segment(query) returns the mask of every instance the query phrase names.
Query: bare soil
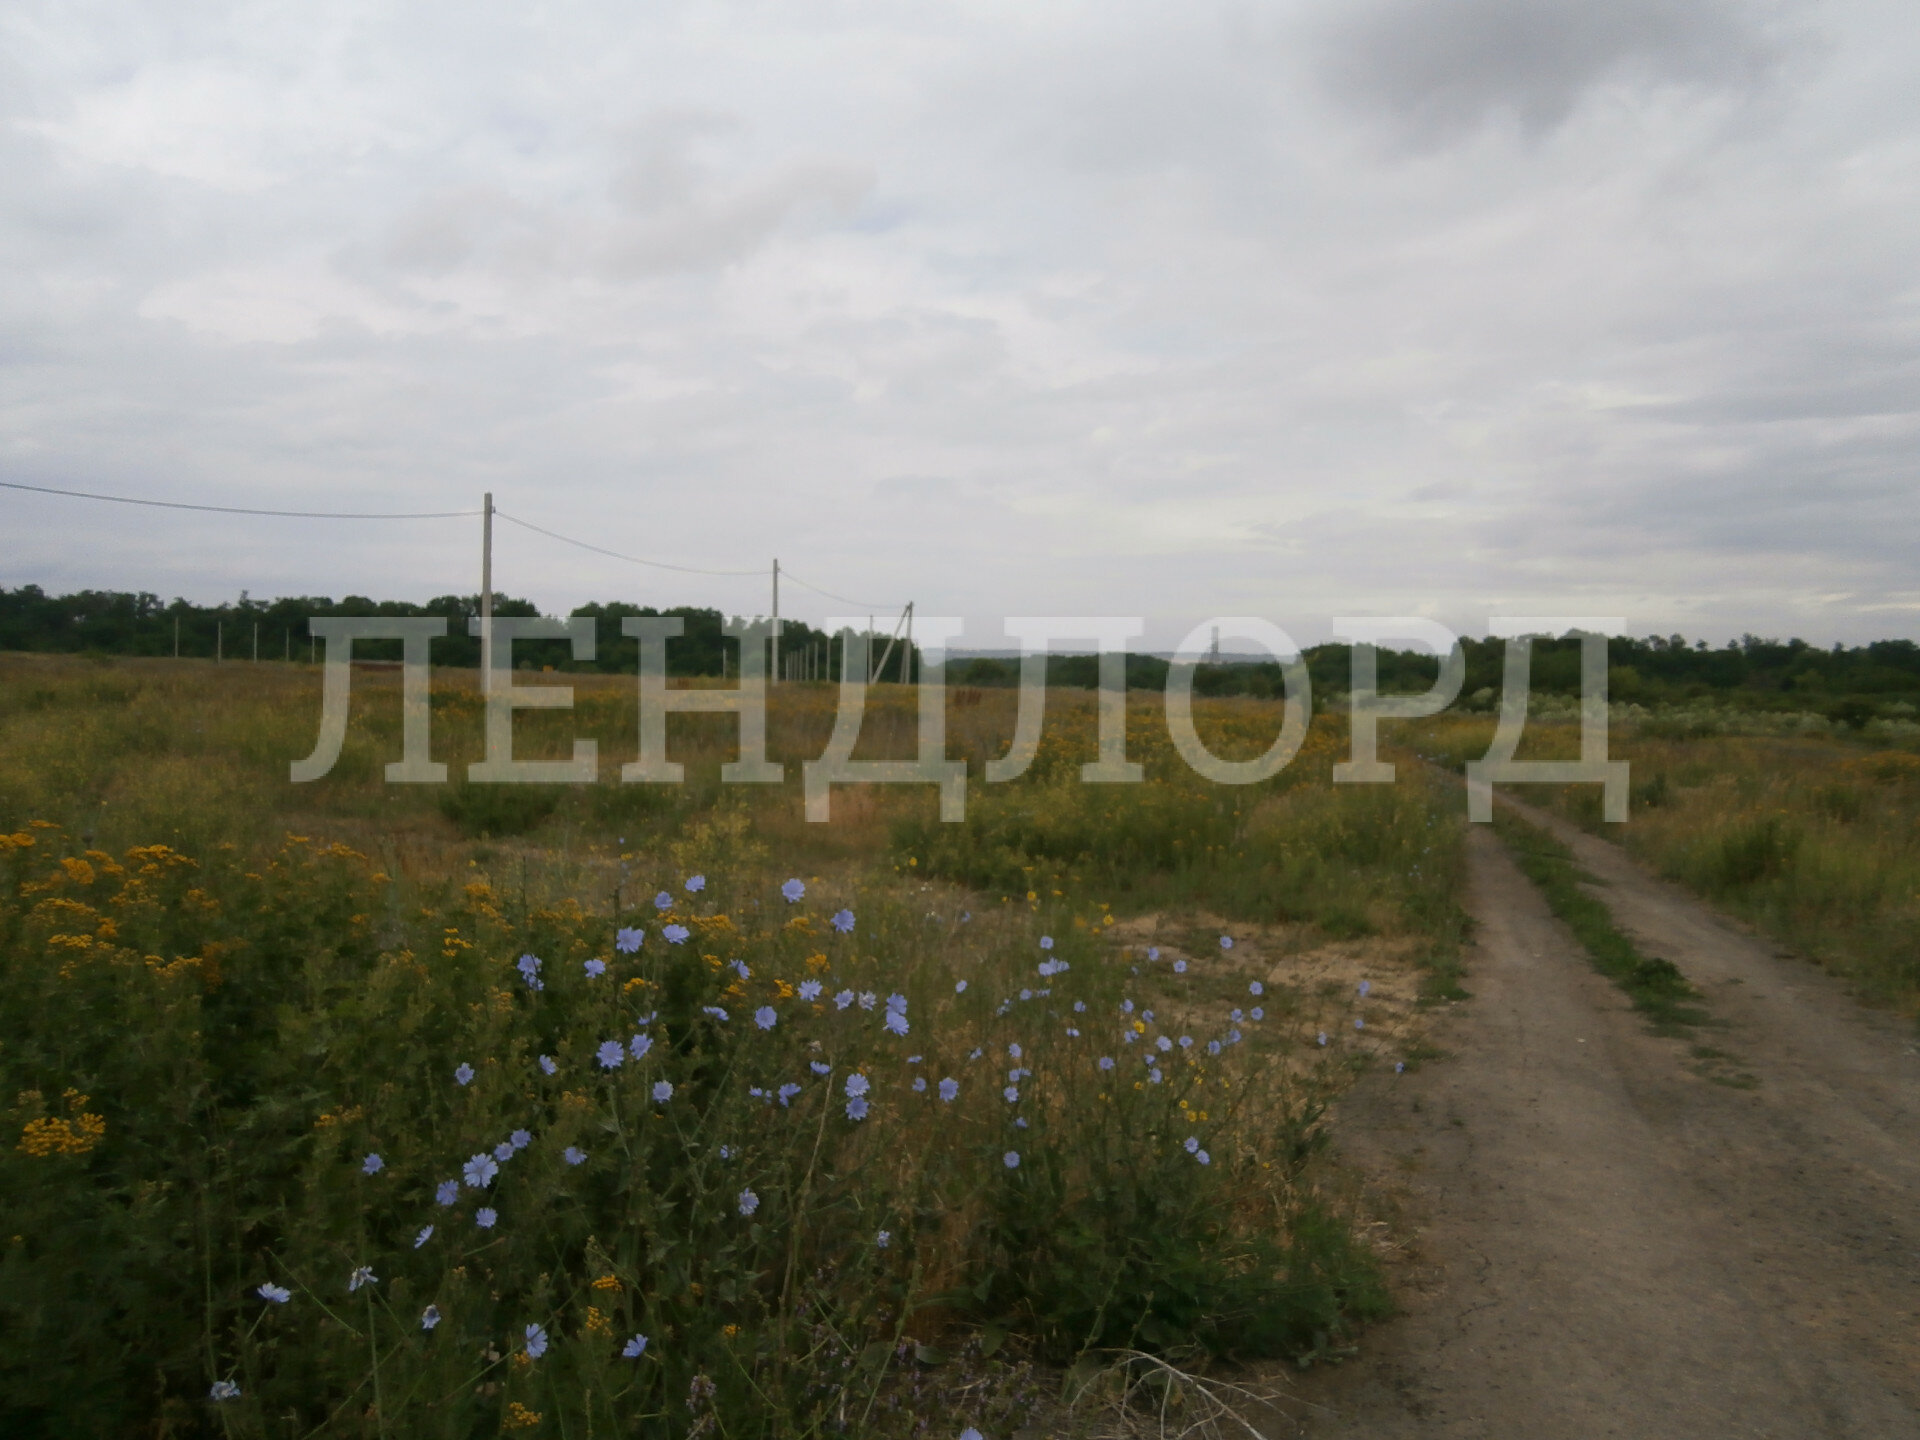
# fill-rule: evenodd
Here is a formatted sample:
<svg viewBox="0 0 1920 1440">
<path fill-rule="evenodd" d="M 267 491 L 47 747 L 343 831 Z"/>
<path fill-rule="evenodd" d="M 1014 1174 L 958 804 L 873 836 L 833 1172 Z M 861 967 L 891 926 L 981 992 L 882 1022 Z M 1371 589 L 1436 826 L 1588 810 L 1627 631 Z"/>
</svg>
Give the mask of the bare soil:
<svg viewBox="0 0 1920 1440">
<path fill-rule="evenodd" d="M 1672 960 L 1705 995 L 1716 1024 L 1688 1040 L 1656 1037 L 1598 973 L 1485 826 L 1472 833 L 1470 904 L 1478 932 L 1465 983 L 1473 998 L 1450 1007 L 1430 1036 L 1449 1058 L 1367 1078 L 1341 1102 L 1336 1131 L 1343 1152 L 1366 1171 L 1395 1238 L 1402 1315 L 1365 1335 L 1358 1358 L 1298 1377 L 1290 1423 L 1310 1437 L 1495 1437 L 1506 1440 L 1564 1437 L 1920 1437 L 1920 1046 L 1909 1023 L 1858 1006 L 1835 979 L 1738 928 L 1678 889 L 1649 876 L 1616 848 L 1528 807 L 1516 807 L 1571 845 L 1617 919 L 1647 954 Z"/>
</svg>

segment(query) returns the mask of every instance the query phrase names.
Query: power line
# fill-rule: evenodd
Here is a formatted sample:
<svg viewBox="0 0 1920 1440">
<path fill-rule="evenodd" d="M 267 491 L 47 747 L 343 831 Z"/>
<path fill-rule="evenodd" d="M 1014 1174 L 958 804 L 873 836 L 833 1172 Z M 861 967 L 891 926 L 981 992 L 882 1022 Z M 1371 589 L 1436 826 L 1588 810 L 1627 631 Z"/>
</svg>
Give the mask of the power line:
<svg viewBox="0 0 1920 1440">
<path fill-rule="evenodd" d="M 828 591 L 807 582 L 783 568 L 781 572 L 782 577 L 826 598 L 876 613 L 892 613 L 897 607 L 892 605 L 854 599 Z"/>
<path fill-rule="evenodd" d="M 357 512 L 313 512 L 195 504 L 59 489 L 14 482 L 0 481 L 0 487 L 45 494 L 175 510 L 288 518 L 306 518 L 352 520 L 418 520 L 474 517 L 480 514 L 479 510 L 439 512 L 391 513 Z"/>
<path fill-rule="evenodd" d="M 764 572 L 757 568 L 749 570 L 719 569 L 686 566 L 628 555 L 572 538 L 522 520 L 496 508 L 493 512 L 497 518 L 564 543 L 601 555 L 635 564 L 685 573 L 722 576 L 759 576 Z"/>
</svg>

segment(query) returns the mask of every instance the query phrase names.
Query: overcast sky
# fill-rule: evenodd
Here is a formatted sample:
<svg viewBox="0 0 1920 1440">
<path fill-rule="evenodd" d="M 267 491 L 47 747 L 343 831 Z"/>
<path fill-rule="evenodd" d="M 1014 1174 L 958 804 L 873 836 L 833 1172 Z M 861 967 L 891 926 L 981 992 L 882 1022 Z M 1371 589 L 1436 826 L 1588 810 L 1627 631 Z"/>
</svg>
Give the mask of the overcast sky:
<svg viewBox="0 0 1920 1440">
<path fill-rule="evenodd" d="M 1914 636 L 1920 615 L 1920 5 L 1749 0 L 1336 0 L 1315 4 L 816 3 L 496 6 L 480 3 L 80 6 L 13 0 L 0 14 L 0 480 L 215 504 L 358 510 L 472 509 L 488 488 L 506 513 L 624 552 L 718 570 L 768 565 L 854 599 L 969 617 L 968 645 L 993 645 L 1006 614 L 1145 614 L 1161 647 L 1214 614 L 1262 615 L 1310 642 L 1339 614 L 1425 614 L 1478 634 L 1490 615 L 1624 614 L 1633 633 Z M 0 584 L 143 589 L 202 600 L 299 592 L 411 598 L 478 589 L 478 522 L 347 523 L 189 516 L 0 491 Z M 555 611 L 592 598 L 765 610 L 765 579 L 645 571 L 502 525 L 495 583 Z M 782 610 L 815 620 L 850 608 L 788 585 Z"/>
</svg>

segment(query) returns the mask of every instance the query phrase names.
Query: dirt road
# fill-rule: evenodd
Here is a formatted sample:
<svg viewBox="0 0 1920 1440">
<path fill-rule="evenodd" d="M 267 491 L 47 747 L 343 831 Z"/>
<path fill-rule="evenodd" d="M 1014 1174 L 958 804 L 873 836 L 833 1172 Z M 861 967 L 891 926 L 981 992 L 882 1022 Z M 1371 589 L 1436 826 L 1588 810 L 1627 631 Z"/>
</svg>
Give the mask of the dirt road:
<svg viewBox="0 0 1920 1440">
<path fill-rule="evenodd" d="M 1436 1039 L 1452 1058 L 1366 1082 L 1341 1106 L 1339 1143 L 1386 1187 L 1400 1190 L 1415 1257 L 1404 1315 L 1368 1334 L 1360 1360 L 1304 1377 L 1299 1393 L 1315 1406 L 1302 1433 L 1314 1437 L 1493 1437 L 1514 1440 L 1602 1437 L 1849 1437 L 1920 1437 L 1920 1051 L 1910 1024 L 1860 1008 L 1826 975 L 1719 920 L 1701 904 L 1642 871 L 1615 848 L 1528 810 L 1570 844 L 1642 951 L 1672 960 L 1705 994 L 1719 1026 L 1691 1042 L 1654 1037 L 1599 975 L 1484 826 L 1471 836 L 1471 904 L 1479 934 L 1466 984 L 1473 996 L 1442 1021 Z M 1728 1050 L 1757 1085 L 1734 1089 L 1690 1069 L 1691 1044 Z"/>
</svg>

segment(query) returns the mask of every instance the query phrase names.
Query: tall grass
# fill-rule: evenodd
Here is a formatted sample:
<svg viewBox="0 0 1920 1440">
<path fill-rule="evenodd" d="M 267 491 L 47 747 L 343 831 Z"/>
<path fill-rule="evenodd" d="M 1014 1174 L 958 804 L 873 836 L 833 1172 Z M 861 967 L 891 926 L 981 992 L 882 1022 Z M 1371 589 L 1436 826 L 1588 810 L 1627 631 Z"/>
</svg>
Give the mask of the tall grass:
<svg viewBox="0 0 1920 1440">
<path fill-rule="evenodd" d="M 1448 953 L 1459 925 L 1443 896 L 1457 862 L 1457 828 L 1424 786 L 1358 794 L 1319 783 L 1334 740 L 1316 737 L 1296 780 L 1213 797 L 1177 786 L 1140 717 L 1150 784 L 1079 792 L 1098 813 L 1032 829 L 1048 878 L 1007 901 L 933 844 L 970 826 L 916 831 L 919 795 L 842 791 L 834 825 L 806 827 L 792 782 L 757 794 L 713 784 L 725 741 L 695 724 L 686 787 L 587 786 L 549 794 L 533 817 L 464 811 L 458 788 L 384 786 L 379 767 L 398 753 L 398 709 L 376 681 L 334 777 L 291 788 L 284 766 L 310 748 L 318 677 L 298 670 L 5 661 L 0 722 L 0 1094 L 15 1096 L 0 1171 L 7 1209 L 0 1281 L 0 1424 L 11 1434 L 475 1435 L 486 1433 L 908 1434 L 920 1423 L 1010 1431 L 1031 1393 L 1008 1352 L 1055 1360 L 1130 1348 L 1177 1356 L 1295 1354 L 1386 1303 L 1370 1258 L 1313 1179 L 1322 1112 L 1363 1049 L 1324 1049 L 1296 997 L 1269 995 L 1227 949 L 1176 973 L 1115 941 L 1112 905 L 1177 906 L 1344 933 L 1386 930 Z M 1029 809 L 1070 805 L 1058 772 L 1092 720 L 1070 703 L 1032 779 L 974 793 L 988 854 Z M 528 717 L 523 754 L 588 730 L 614 755 L 633 729 L 619 693 L 583 690 L 576 717 Z M 801 759 L 831 725 L 831 692 L 794 686 L 775 703 L 774 752 Z M 1003 747 L 1011 709 L 957 706 L 954 748 L 979 760 Z M 1263 746 L 1272 706 L 1202 712 L 1218 747 Z M 436 758 L 477 754 L 478 709 L 455 689 L 444 702 Z M 881 696 L 880 748 L 911 746 L 910 695 Z M 1167 834 L 1197 847 L 1170 866 Z"/>
</svg>

